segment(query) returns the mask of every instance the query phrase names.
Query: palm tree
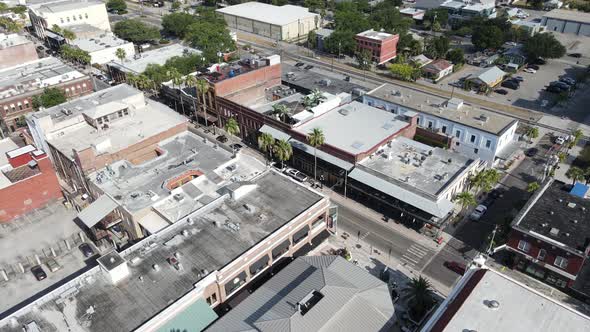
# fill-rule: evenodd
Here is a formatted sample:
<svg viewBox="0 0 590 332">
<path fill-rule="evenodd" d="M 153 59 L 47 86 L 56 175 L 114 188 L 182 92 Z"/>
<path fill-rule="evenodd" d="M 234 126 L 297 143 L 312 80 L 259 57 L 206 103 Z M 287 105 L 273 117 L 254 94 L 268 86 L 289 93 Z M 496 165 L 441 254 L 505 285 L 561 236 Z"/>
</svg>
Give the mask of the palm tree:
<svg viewBox="0 0 590 332">
<path fill-rule="evenodd" d="M 312 107 L 314 107 L 316 106 L 326 99 L 326 98 L 322 92 L 319 89 L 315 88 L 317 89 L 313 89 L 310 95 L 309 95 L 312 102 Z"/>
<path fill-rule="evenodd" d="M 487 169 L 479 172 L 475 175 L 470 178 L 470 188 L 476 188 L 476 192 L 479 190 L 483 190 L 484 192 L 488 192 L 492 189 L 495 184 L 499 182 L 501 175 L 496 169 Z"/>
<path fill-rule="evenodd" d="M 172 86 L 173 88 L 178 87 L 179 91 L 180 102 L 181 104 L 182 112 L 183 116 L 185 113 L 182 95 L 182 92 L 180 91 L 183 80 L 182 81 L 182 76 L 179 71 L 175 68 L 173 68 L 167 71 L 167 75 L 171 80 Z"/>
<path fill-rule="evenodd" d="M 286 122 L 285 117 L 289 114 L 290 110 L 285 104 L 281 103 L 277 103 L 273 105 L 272 106 L 272 110 L 273 114 L 278 115 L 281 120 L 281 121 Z"/>
<path fill-rule="evenodd" d="M 530 182 L 527 186 L 527 192 L 532 193 L 533 193 L 539 189 L 540 187 L 539 183 L 535 181 L 534 182 Z"/>
<path fill-rule="evenodd" d="M 115 53 L 116 57 L 123 63 L 123 62 L 127 55 L 125 50 L 121 48 L 117 48 L 117 49 Z"/>
<path fill-rule="evenodd" d="M 317 180 L 316 176 L 317 174 L 317 148 L 324 144 L 325 142 L 325 137 L 321 128 L 313 128 L 311 132 L 308 135 L 308 141 L 311 146 L 314 147 L 314 180 Z"/>
<path fill-rule="evenodd" d="M 572 179 L 572 184 L 575 184 L 575 182 L 580 181 L 578 180 L 584 179 L 585 172 L 580 168 L 575 166 L 571 166 L 565 174 L 567 178 Z"/>
<path fill-rule="evenodd" d="M 461 206 L 461 212 L 462 212 L 467 208 L 470 206 L 476 205 L 477 203 L 473 194 L 467 191 L 457 194 L 457 195 L 454 200 L 457 203 Z"/>
<path fill-rule="evenodd" d="M 539 129 L 536 127 L 532 127 L 532 126 L 527 128 L 526 133 L 525 133 L 528 138 L 527 141 L 527 145 L 533 141 L 530 140 L 535 139 L 539 136 Z"/>
<path fill-rule="evenodd" d="M 240 130 L 239 125 L 235 118 L 231 118 L 226 122 L 225 127 L 225 129 L 228 134 L 234 136 L 240 133 Z M 234 157 L 236 152 L 235 149 L 235 145 L 232 145 L 233 156 L 234 154 Z"/>
<path fill-rule="evenodd" d="M 184 83 L 187 87 L 192 88 L 196 88 L 198 82 L 195 76 L 189 74 L 185 76 Z M 197 106 L 196 105 L 195 98 L 192 98 L 193 106 L 195 112 L 194 116 L 196 117 Z"/>
<path fill-rule="evenodd" d="M 60 32 L 62 32 L 62 35 L 66 40 L 69 44 L 69 41 L 76 39 L 76 35 L 73 31 L 66 29 L 64 29 Z"/>
<path fill-rule="evenodd" d="M 136 88 L 138 88 L 138 76 L 134 74 L 130 73 L 127 73 L 125 78 L 126 78 L 127 85 L 128 84 L 133 86 Z"/>
<path fill-rule="evenodd" d="M 258 138 L 258 145 L 260 150 L 266 154 L 268 151 L 269 155 L 269 161 L 272 159 L 273 147 L 275 140 L 273 136 L 271 134 L 267 133 L 262 133 Z"/>
<path fill-rule="evenodd" d="M 62 33 L 62 29 L 56 24 L 53 24 L 51 28 L 52 31 L 57 34 L 61 34 Z"/>
<path fill-rule="evenodd" d="M 210 87 L 208 82 L 204 79 L 199 79 L 196 84 L 196 89 L 198 93 L 201 93 L 202 97 L 202 103 L 201 103 L 205 121 L 205 126 L 208 127 L 208 123 L 206 105 L 206 94 L 209 90 Z"/>
<path fill-rule="evenodd" d="M 409 283 L 407 290 L 410 296 L 410 316 L 413 318 L 421 318 L 425 313 L 433 304 L 432 291 L 432 287 L 430 283 L 425 277 L 419 276 L 418 278 L 414 277 Z"/>
<path fill-rule="evenodd" d="M 281 162 L 281 167 L 283 170 L 284 166 L 284 161 L 289 160 L 293 154 L 292 147 L 285 139 L 282 139 L 277 141 L 273 148 L 275 153 Z"/>
</svg>

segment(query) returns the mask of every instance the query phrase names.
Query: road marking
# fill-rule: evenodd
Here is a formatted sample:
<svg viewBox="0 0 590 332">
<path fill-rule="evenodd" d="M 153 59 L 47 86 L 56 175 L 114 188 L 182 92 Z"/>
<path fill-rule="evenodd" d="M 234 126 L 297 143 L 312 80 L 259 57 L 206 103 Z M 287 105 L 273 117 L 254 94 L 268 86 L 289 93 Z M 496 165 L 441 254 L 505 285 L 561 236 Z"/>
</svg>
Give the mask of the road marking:
<svg viewBox="0 0 590 332">
<path fill-rule="evenodd" d="M 406 250 L 416 255 L 421 257 L 425 256 L 428 252 L 419 250 L 411 246 Z"/>
<path fill-rule="evenodd" d="M 359 240 L 360 241 L 362 241 L 371 233 L 368 231 L 366 232 L 362 235 L 361 236 Z"/>
<path fill-rule="evenodd" d="M 410 257 L 405 254 L 401 257 L 404 257 L 402 258 L 412 262 L 416 264 L 418 263 L 418 261 L 413 259 L 413 258 Z M 412 265 L 414 265 L 413 263 Z"/>
</svg>

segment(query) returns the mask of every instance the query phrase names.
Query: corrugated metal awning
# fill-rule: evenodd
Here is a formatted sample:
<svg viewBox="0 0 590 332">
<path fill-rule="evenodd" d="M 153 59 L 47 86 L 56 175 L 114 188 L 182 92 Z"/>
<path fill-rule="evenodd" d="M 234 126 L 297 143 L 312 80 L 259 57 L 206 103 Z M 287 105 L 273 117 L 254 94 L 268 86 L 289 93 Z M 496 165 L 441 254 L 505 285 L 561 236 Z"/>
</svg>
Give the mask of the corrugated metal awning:
<svg viewBox="0 0 590 332">
<path fill-rule="evenodd" d="M 349 177 L 359 182 L 410 205 L 439 218 L 444 218 L 454 207 L 453 203 L 448 200 L 443 198 L 436 202 L 397 185 L 363 170 L 357 167 L 349 173 Z"/>
<path fill-rule="evenodd" d="M 322 160 L 347 171 L 353 168 L 353 164 L 331 155 L 318 149 L 317 152 L 317 157 Z M 293 147 L 305 152 L 313 156 L 314 154 L 314 148 L 311 146 L 299 141 L 295 139 L 291 139 L 289 142 Z"/>
<path fill-rule="evenodd" d="M 160 217 L 156 212 L 150 211 L 147 215 L 140 219 L 139 219 L 138 223 L 147 230 L 150 234 L 154 234 L 158 232 L 166 227 L 170 225 L 164 218 Z"/>
<path fill-rule="evenodd" d="M 272 254 L 273 258 L 277 257 L 278 256 L 285 250 L 289 248 L 290 244 L 290 243 L 289 239 L 286 239 L 286 240 L 277 246 L 272 250 Z"/>
<path fill-rule="evenodd" d="M 266 267 L 269 261 L 269 257 L 268 255 L 264 255 L 257 261 L 253 263 L 250 267 L 250 272 L 251 274 L 255 274 L 259 271 Z"/>
<path fill-rule="evenodd" d="M 107 195 L 102 195 L 96 200 L 83 210 L 77 216 L 86 226 L 90 228 L 97 224 L 99 221 L 105 217 L 119 205 Z"/>
<path fill-rule="evenodd" d="M 280 139 L 288 140 L 292 137 L 290 135 L 268 125 L 263 125 L 259 130 L 260 132 L 265 133 L 272 135 L 275 139 Z"/>
</svg>

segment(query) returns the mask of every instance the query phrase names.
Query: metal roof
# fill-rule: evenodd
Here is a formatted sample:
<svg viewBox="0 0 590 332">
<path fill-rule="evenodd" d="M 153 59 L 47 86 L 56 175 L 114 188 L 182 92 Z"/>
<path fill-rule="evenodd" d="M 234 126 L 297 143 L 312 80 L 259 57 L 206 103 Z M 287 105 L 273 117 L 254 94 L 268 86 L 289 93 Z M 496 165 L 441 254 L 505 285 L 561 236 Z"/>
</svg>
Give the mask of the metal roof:
<svg viewBox="0 0 590 332">
<path fill-rule="evenodd" d="M 230 15 L 270 24 L 283 26 L 297 21 L 303 19 L 319 16 L 318 14 L 312 13 L 305 7 L 290 5 L 278 6 L 257 2 L 247 2 L 244 3 L 216 10 L 219 13 Z"/>
<path fill-rule="evenodd" d="M 394 318 L 394 307 L 386 284 L 359 267 L 355 266 L 338 256 L 304 256 L 296 259 L 237 306 L 210 326 L 206 331 L 244 331 L 248 330 L 267 331 L 342 331 L 347 330 L 378 331 L 390 329 Z M 297 310 L 297 304 L 315 291 L 324 296 L 303 315 Z"/>
<path fill-rule="evenodd" d="M 147 230 L 150 234 L 154 234 L 165 228 L 170 225 L 164 218 L 160 217 L 156 212 L 150 211 L 147 215 L 142 218 L 138 220 L 138 223 Z"/>
<path fill-rule="evenodd" d="M 453 208 L 453 203 L 448 200 L 443 198 L 436 201 L 430 199 L 415 193 L 407 189 L 401 187 L 388 180 L 381 178 L 373 173 L 368 169 L 361 165 L 359 165 L 349 173 L 349 177 L 364 184 L 417 208 L 434 216 L 440 218 L 445 217 Z"/>
<path fill-rule="evenodd" d="M 218 317 L 211 307 L 202 299 L 198 299 L 197 301 L 175 316 L 164 325 L 157 330 L 157 332 L 183 331 L 192 332 L 200 331 L 203 329 Z"/>
<path fill-rule="evenodd" d="M 116 202 L 106 195 L 102 195 L 96 200 L 87 207 L 80 212 L 77 217 L 88 227 L 92 227 L 97 224 L 100 220 L 106 216 L 111 212 L 118 206 Z"/>
<path fill-rule="evenodd" d="M 586 193 L 588 192 L 590 187 L 579 182 L 576 182 L 570 192 L 570 194 L 578 197 L 585 198 Z"/>
<path fill-rule="evenodd" d="M 263 125 L 259 130 L 260 132 L 265 133 L 272 135 L 273 138 L 281 140 L 288 140 L 292 137 L 291 136 L 275 128 L 268 125 Z"/>
<path fill-rule="evenodd" d="M 583 23 L 590 24 L 590 14 L 574 10 L 555 9 L 543 15 L 545 18 L 565 20 L 569 21 L 573 21 Z"/>
<path fill-rule="evenodd" d="M 479 74 L 475 76 L 478 79 L 490 86 L 497 82 L 499 79 L 503 78 L 506 74 L 506 73 L 496 66 L 490 67 L 492 68 L 482 70 Z"/>
</svg>

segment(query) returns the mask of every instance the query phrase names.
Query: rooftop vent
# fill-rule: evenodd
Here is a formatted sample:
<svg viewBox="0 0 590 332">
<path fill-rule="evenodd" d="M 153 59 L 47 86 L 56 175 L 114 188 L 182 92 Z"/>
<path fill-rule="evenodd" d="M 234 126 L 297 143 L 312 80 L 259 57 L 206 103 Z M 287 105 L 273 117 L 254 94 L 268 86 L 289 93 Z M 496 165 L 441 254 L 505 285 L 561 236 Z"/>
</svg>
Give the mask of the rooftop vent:
<svg viewBox="0 0 590 332">
<path fill-rule="evenodd" d="M 493 310 L 497 310 L 499 308 L 500 304 L 497 300 L 487 300 L 483 302 L 487 307 Z"/>
<path fill-rule="evenodd" d="M 577 204 L 572 202 L 570 202 L 566 205 L 570 208 L 575 208 Z"/>
<path fill-rule="evenodd" d="M 556 236 L 559 234 L 559 229 L 555 228 L 551 228 L 550 233 L 551 235 Z"/>
<path fill-rule="evenodd" d="M 338 111 L 341 115 L 346 116 L 350 114 L 350 110 L 347 108 L 343 108 Z"/>
<path fill-rule="evenodd" d="M 303 316 L 321 300 L 324 296 L 323 294 L 318 291 L 314 289 L 308 294 L 300 301 L 297 304 L 297 309 L 299 313 Z"/>
<path fill-rule="evenodd" d="M 184 195 L 180 193 L 178 193 L 173 195 L 173 199 L 178 202 L 182 202 L 180 201 L 184 200 Z"/>
</svg>

